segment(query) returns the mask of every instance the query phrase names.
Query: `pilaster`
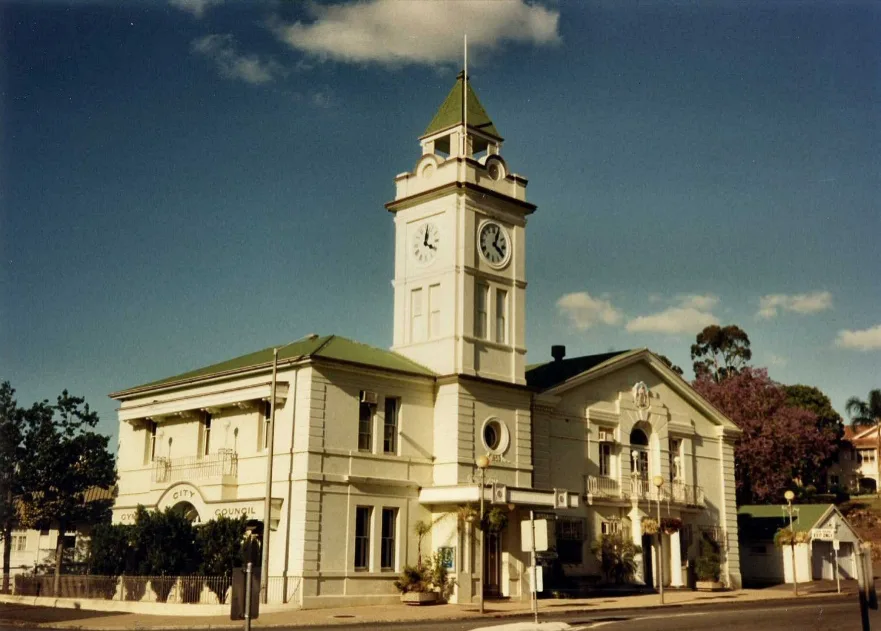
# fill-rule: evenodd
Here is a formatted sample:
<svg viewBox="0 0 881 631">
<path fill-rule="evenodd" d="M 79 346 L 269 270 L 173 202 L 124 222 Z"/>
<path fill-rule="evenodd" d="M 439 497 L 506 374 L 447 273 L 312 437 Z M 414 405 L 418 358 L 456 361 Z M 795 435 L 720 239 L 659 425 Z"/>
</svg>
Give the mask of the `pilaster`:
<svg viewBox="0 0 881 631">
<path fill-rule="evenodd" d="M 721 498 L 719 524 L 724 529 L 725 547 L 726 552 L 725 557 L 724 574 L 727 578 L 726 582 L 729 588 L 738 589 L 742 587 L 739 552 L 734 454 L 734 442 L 736 435 L 727 431 L 723 428 L 719 428 L 721 491 Z"/>
</svg>

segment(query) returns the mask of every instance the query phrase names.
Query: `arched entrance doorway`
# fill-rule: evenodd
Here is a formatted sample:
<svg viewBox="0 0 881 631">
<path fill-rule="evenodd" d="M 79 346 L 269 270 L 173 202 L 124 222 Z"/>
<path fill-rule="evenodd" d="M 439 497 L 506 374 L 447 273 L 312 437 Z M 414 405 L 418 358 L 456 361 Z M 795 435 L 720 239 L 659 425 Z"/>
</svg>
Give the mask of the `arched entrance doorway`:
<svg viewBox="0 0 881 631">
<path fill-rule="evenodd" d="M 194 505 L 186 501 L 180 501 L 172 507 L 172 511 L 184 517 L 192 523 L 198 524 L 201 520 L 198 512 Z"/>
</svg>

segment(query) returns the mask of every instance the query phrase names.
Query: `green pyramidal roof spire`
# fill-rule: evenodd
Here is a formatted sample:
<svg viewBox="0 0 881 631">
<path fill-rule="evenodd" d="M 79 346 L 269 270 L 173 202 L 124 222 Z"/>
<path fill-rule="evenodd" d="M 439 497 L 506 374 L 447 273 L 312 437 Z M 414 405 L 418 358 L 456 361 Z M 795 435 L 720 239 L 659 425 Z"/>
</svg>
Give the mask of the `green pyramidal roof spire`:
<svg viewBox="0 0 881 631">
<path fill-rule="evenodd" d="M 463 89 L 465 85 L 465 74 L 463 70 L 457 77 L 457 81 L 425 131 L 423 137 L 463 123 L 464 116 L 463 107 Z M 496 137 L 501 139 L 500 135 L 481 104 L 470 83 L 467 83 L 467 121 L 468 127 Z"/>
</svg>

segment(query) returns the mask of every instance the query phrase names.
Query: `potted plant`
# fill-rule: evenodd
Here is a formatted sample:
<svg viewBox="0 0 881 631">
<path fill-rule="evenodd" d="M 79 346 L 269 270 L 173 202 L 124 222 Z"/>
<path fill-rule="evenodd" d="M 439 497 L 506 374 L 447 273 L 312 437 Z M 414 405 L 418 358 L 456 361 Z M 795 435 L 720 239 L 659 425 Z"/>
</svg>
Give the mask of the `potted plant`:
<svg viewBox="0 0 881 631">
<path fill-rule="evenodd" d="M 607 582 L 619 585 L 631 580 L 637 569 L 635 557 L 638 553 L 636 546 L 629 539 L 625 539 L 618 534 L 604 535 L 591 543 L 591 550 L 600 562 L 601 570 Z"/>
<path fill-rule="evenodd" d="M 507 511 L 497 506 L 496 506 L 486 512 L 480 528 L 488 532 L 498 533 L 506 528 L 509 519 Z"/>
<path fill-rule="evenodd" d="M 811 538 L 809 531 L 792 531 L 788 528 L 783 528 L 778 530 L 774 537 L 774 542 L 776 547 L 780 547 L 794 545 L 796 544 L 809 543 Z"/>
<path fill-rule="evenodd" d="M 695 572 L 697 576 L 696 587 L 697 591 L 716 591 L 724 589 L 724 584 L 720 581 L 721 569 L 721 558 L 718 544 L 706 538 L 702 538 L 700 542 L 700 555 L 695 564 Z"/>
<path fill-rule="evenodd" d="M 655 535 L 659 530 L 659 525 L 658 521 L 652 518 L 646 518 L 641 521 L 642 533 L 645 535 Z"/>
<path fill-rule="evenodd" d="M 406 604 L 421 605 L 445 602 L 451 595 L 456 581 L 450 576 L 440 552 L 435 552 L 433 556 L 429 558 L 423 563 L 412 566 L 405 566 L 399 578 L 394 581 L 394 585 L 401 593 L 401 601 Z"/>
<path fill-rule="evenodd" d="M 401 593 L 401 601 L 408 604 L 420 605 L 427 604 L 435 604 L 439 599 L 439 594 L 431 588 L 430 578 L 430 574 L 426 566 L 419 564 L 415 566 L 404 566 L 400 577 L 394 581 L 394 585 Z"/>
</svg>

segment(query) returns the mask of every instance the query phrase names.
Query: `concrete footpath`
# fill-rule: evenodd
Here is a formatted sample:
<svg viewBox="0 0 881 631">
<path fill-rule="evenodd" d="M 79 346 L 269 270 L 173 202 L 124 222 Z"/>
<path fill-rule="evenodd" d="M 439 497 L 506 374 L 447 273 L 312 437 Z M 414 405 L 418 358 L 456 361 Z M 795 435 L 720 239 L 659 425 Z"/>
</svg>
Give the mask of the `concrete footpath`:
<svg viewBox="0 0 881 631">
<path fill-rule="evenodd" d="M 314 627 L 336 625 L 378 626 L 393 623 L 422 622 L 445 620 L 486 619 L 489 624 L 498 624 L 500 618 L 511 618 L 511 622 L 527 619 L 531 614 L 530 603 L 518 601 L 491 601 L 486 603 L 486 612 L 482 617 L 476 604 L 462 605 L 407 606 L 402 604 L 305 610 L 294 609 L 263 614 L 251 624 L 255 628 L 286 627 Z M 42 607 L 5 602 L 0 605 L 0 625 L 68 629 L 90 629 L 98 631 L 165 629 L 242 629 L 242 623 L 231 621 L 228 616 L 182 616 L 88 611 L 81 609 Z M 619 596 L 606 594 L 585 598 L 539 600 L 539 620 L 568 612 L 601 612 L 625 609 L 676 608 L 728 603 L 762 602 L 791 599 L 793 595 L 791 586 L 776 586 L 771 588 L 709 593 L 686 591 L 669 592 L 665 594 L 665 605 L 661 606 L 657 594 Z M 835 582 L 822 581 L 800 587 L 800 598 L 807 600 L 837 596 Z M 842 593 L 856 594 L 856 581 L 842 582 Z"/>
</svg>

